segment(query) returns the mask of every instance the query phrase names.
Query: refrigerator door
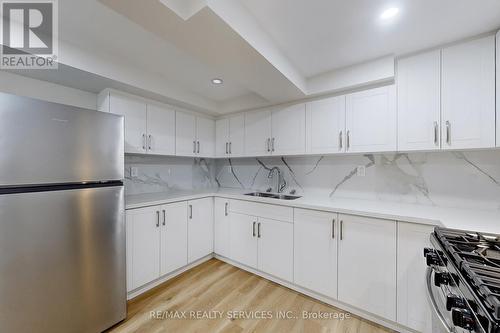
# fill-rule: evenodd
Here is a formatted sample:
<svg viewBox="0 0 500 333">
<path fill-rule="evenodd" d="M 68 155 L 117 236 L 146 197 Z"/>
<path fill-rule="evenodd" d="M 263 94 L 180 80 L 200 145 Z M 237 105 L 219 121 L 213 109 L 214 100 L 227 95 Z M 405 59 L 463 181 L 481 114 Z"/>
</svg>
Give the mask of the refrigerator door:
<svg viewBox="0 0 500 333">
<path fill-rule="evenodd" d="M 105 187 L 0 195 L 0 332 L 33 333 L 100 332 L 125 318 L 126 309 L 124 199 L 122 186 Z"/>
<path fill-rule="evenodd" d="M 123 117 L 107 113 L 89 110 L 7 94 L 0 93 L 0 187 L 43 184 L 87 182 L 105 180 L 122 180 L 124 175 L 123 165 L 124 155 L 124 128 Z"/>
</svg>

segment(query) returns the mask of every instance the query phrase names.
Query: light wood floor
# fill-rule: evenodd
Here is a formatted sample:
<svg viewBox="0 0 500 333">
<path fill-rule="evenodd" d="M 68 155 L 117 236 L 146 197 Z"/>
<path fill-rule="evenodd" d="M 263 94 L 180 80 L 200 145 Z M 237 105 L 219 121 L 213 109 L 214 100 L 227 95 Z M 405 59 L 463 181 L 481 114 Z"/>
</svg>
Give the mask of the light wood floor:
<svg viewBox="0 0 500 333">
<path fill-rule="evenodd" d="M 204 333 L 219 332 L 306 332 L 365 333 L 383 333 L 392 331 L 354 316 L 342 320 L 337 316 L 345 312 L 235 267 L 215 259 L 211 259 L 129 302 L 127 320 L 112 328 L 108 332 L 117 333 L 144 332 L 150 333 L 165 332 L 200 332 Z M 193 311 L 222 311 L 220 318 L 210 319 L 192 319 Z M 236 311 L 244 311 L 248 314 L 272 315 L 273 319 L 249 319 L 235 318 Z M 304 319 L 301 311 L 328 314 L 335 319 Z M 185 313 L 188 319 L 174 318 L 151 318 L 151 311 L 160 311 L 163 316 Z M 294 319 L 276 319 L 277 311 L 290 311 L 289 315 L 293 313 Z M 219 313 L 212 312 L 215 317 Z"/>
</svg>

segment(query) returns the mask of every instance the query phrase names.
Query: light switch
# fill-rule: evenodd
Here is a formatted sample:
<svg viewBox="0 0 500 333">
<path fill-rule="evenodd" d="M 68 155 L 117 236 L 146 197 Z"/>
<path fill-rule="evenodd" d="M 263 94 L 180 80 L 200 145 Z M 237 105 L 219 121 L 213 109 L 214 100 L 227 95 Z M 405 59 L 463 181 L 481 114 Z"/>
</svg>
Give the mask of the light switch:
<svg viewBox="0 0 500 333">
<path fill-rule="evenodd" d="M 364 177 L 366 174 L 366 167 L 363 165 L 359 165 L 361 166 L 357 166 L 357 170 L 356 172 L 357 176 Z"/>
</svg>

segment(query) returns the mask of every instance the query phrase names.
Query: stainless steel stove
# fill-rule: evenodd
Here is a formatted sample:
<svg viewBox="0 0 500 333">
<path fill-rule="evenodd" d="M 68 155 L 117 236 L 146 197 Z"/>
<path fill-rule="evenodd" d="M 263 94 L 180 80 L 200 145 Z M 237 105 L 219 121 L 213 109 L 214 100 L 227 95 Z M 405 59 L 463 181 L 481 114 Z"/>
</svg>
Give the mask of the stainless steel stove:
<svg viewBox="0 0 500 333">
<path fill-rule="evenodd" d="M 431 236 L 431 242 L 434 247 L 423 249 L 428 268 L 427 273 L 427 288 L 429 299 L 435 315 L 433 332 L 467 332 L 500 333 L 500 235 L 441 228 L 436 228 Z"/>
</svg>

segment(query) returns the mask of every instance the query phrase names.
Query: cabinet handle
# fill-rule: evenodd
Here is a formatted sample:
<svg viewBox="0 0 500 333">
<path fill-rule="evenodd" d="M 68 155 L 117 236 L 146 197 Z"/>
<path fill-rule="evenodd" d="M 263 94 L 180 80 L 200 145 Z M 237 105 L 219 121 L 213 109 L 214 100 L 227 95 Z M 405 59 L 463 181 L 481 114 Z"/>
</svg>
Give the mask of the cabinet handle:
<svg viewBox="0 0 500 333">
<path fill-rule="evenodd" d="M 268 138 L 267 141 L 267 152 L 268 152 L 272 151 L 270 149 L 270 138 Z"/>
<path fill-rule="evenodd" d="M 336 220 L 334 219 L 332 219 L 332 239 L 336 238 L 335 237 L 335 224 Z"/>
<path fill-rule="evenodd" d="M 437 147 L 439 145 L 438 142 L 438 123 L 436 120 L 434 123 L 434 143 Z"/>
<path fill-rule="evenodd" d="M 347 130 L 346 135 L 346 150 L 349 150 L 350 148 L 350 130 Z"/>
<path fill-rule="evenodd" d="M 261 223 L 259 222 L 257 226 L 257 237 L 260 238 L 261 238 Z"/>
<path fill-rule="evenodd" d="M 189 217 L 189 219 L 192 219 L 193 215 L 193 209 L 192 205 L 189 205 L 190 212 Z"/>
<path fill-rule="evenodd" d="M 148 138 L 148 150 L 151 150 L 152 148 L 152 135 L 149 135 Z"/>
<path fill-rule="evenodd" d="M 197 141 L 197 152 L 199 155 L 200 151 L 200 143 L 201 142 Z"/>
<path fill-rule="evenodd" d="M 275 139 L 273 136 L 272 141 L 272 152 L 276 151 L 275 150 Z"/>
<path fill-rule="evenodd" d="M 142 137 L 142 149 L 145 150 L 146 150 L 146 134 L 143 134 Z"/>
<path fill-rule="evenodd" d="M 225 205 L 225 216 L 228 216 L 228 202 L 226 202 Z"/>
<path fill-rule="evenodd" d="M 156 223 L 156 227 L 159 227 L 160 225 L 160 212 L 158 211 L 156 211 L 157 219 Z"/>
<path fill-rule="evenodd" d="M 162 210 L 163 216 L 163 226 L 166 226 L 166 210 L 164 209 Z"/>
<path fill-rule="evenodd" d="M 252 226 L 253 230 L 253 237 L 257 236 L 256 235 L 255 229 L 256 223 L 257 222 L 253 222 L 253 228 Z"/>
<path fill-rule="evenodd" d="M 340 224 L 340 240 L 343 240 L 343 222 L 341 219 Z"/>
<path fill-rule="evenodd" d="M 232 154 L 232 142 L 229 142 L 229 154 Z"/>
<path fill-rule="evenodd" d="M 228 142 L 226 142 L 226 147 L 225 145 L 226 151 L 225 151 L 227 155 L 229 153 L 228 146 Z"/>
<path fill-rule="evenodd" d="M 193 141 L 193 153 L 196 153 L 196 141 Z"/>
<path fill-rule="evenodd" d="M 343 142 L 343 132 L 344 131 L 340 130 L 339 135 L 339 150 L 342 150 Z"/>
<path fill-rule="evenodd" d="M 448 145 L 451 145 L 451 125 L 449 121 L 446 121 L 446 141 Z"/>
</svg>

